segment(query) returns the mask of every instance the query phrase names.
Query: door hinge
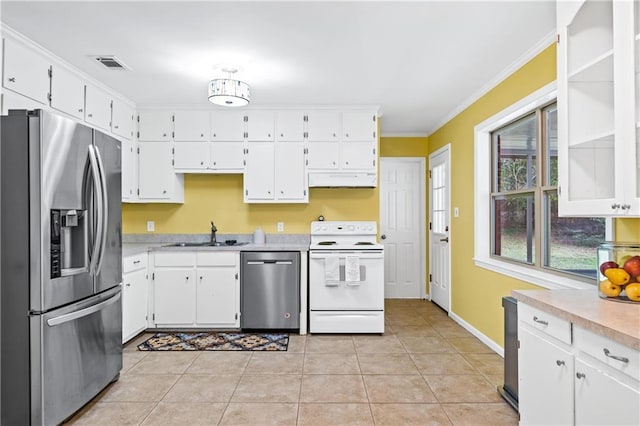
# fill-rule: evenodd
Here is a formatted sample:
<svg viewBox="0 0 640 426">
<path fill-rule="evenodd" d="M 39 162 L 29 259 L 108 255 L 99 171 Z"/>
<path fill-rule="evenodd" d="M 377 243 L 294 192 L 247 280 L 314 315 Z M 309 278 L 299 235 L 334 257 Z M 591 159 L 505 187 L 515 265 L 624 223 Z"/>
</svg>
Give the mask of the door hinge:
<svg viewBox="0 0 640 426">
<path fill-rule="evenodd" d="M 428 178 L 431 179 L 432 177 L 432 172 L 430 169 L 428 172 Z"/>
<path fill-rule="evenodd" d="M 449 231 L 449 227 L 447 226 L 445 226 L 445 232 L 448 232 Z"/>
<path fill-rule="evenodd" d="M 152 320 L 155 321 L 155 314 L 156 313 L 152 314 Z"/>
<path fill-rule="evenodd" d="M 558 186 L 558 196 L 561 196 L 561 186 Z"/>
<path fill-rule="evenodd" d="M 376 137 L 376 133 L 374 130 L 373 135 L 374 140 Z"/>
<path fill-rule="evenodd" d="M 48 76 L 51 77 L 52 77 L 52 68 L 50 68 L 52 67 L 48 68 Z"/>
<path fill-rule="evenodd" d="M 307 189 L 303 190 L 303 195 L 306 196 L 307 194 L 307 190 L 305 190 Z"/>
<path fill-rule="evenodd" d="M 429 274 L 429 282 L 432 282 L 432 274 Z"/>
<path fill-rule="evenodd" d="M 308 166 L 308 158 L 305 162 L 305 165 Z"/>
<path fill-rule="evenodd" d="M 376 120 L 376 116 L 374 115 L 372 117 L 374 123 Z"/>
<path fill-rule="evenodd" d="M 145 315 L 145 320 L 148 320 L 148 315 Z"/>
<path fill-rule="evenodd" d="M 377 166 L 376 165 L 376 160 L 373 160 L 373 167 Z"/>
<path fill-rule="evenodd" d="M 171 162 L 173 167 L 175 164 L 174 159 L 173 158 Z"/>
<path fill-rule="evenodd" d="M 155 273 L 152 273 L 152 280 L 155 280 Z"/>
<path fill-rule="evenodd" d="M 172 122 L 175 122 L 175 116 L 176 115 L 172 114 Z"/>
<path fill-rule="evenodd" d="M 140 150 L 138 146 L 136 149 L 137 150 L 137 154 L 140 154 Z"/>
<path fill-rule="evenodd" d="M 172 147 L 172 154 L 175 154 L 175 147 Z"/>
<path fill-rule="evenodd" d="M 137 195 L 139 196 L 140 195 L 140 191 L 138 187 L 137 189 Z"/>
<path fill-rule="evenodd" d="M 308 138 L 308 132 L 303 132 L 303 138 Z"/>
<path fill-rule="evenodd" d="M 48 93 L 47 96 L 48 101 L 50 102 L 52 101 L 52 97 L 51 93 Z"/>
<path fill-rule="evenodd" d="M 137 131 L 137 137 L 139 140 L 139 133 L 141 132 Z"/>
<path fill-rule="evenodd" d="M 248 138 L 248 132 L 244 132 L 243 136 L 245 139 Z"/>
<path fill-rule="evenodd" d="M 236 313 L 235 316 L 235 320 L 238 320 L 238 313 Z"/>
<path fill-rule="evenodd" d="M 113 100 L 111 100 L 110 103 L 110 108 L 113 109 Z"/>
<path fill-rule="evenodd" d="M 433 223 L 429 222 L 429 230 L 432 230 L 432 224 Z"/>
<path fill-rule="evenodd" d="M 557 42 L 559 45 L 560 41 L 560 34 L 557 34 Z"/>
<path fill-rule="evenodd" d="M 245 122 L 248 122 L 249 117 L 245 115 L 243 118 L 244 123 Z"/>
<path fill-rule="evenodd" d="M 141 116 L 137 115 L 137 120 L 138 124 L 140 121 L 140 117 Z"/>
<path fill-rule="evenodd" d="M 303 121 L 306 122 L 308 122 L 308 115 L 304 115 L 303 117 Z"/>
</svg>

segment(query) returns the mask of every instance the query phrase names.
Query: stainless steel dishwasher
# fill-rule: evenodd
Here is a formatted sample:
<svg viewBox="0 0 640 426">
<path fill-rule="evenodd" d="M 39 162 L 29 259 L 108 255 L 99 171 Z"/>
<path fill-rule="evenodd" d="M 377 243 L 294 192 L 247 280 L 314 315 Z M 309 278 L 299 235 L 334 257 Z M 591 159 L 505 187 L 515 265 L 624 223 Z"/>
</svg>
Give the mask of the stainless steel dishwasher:
<svg viewBox="0 0 640 426">
<path fill-rule="evenodd" d="M 300 322 L 300 252 L 241 252 L 241 319 L 240 324 L 242 329 L 294 329 L 299 328 Z"/>
</svg>

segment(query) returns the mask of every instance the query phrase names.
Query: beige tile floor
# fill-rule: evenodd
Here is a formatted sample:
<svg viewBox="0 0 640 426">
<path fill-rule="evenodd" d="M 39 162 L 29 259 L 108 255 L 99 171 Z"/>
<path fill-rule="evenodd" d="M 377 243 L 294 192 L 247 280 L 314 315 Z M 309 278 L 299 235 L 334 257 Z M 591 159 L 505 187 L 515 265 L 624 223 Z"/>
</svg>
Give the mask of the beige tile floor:
<svg viewBox="0 0 640 426">
<path fill-rule="evenodd" d="M 386 300 L 386 325 L 384 335 L 291 335 L 288 352 L 139 352 L 135 345 L 150 335 L 141 335 L 125 346 L 123 369 L 119 380 L 106 389 L 71 419 L 69 424 L 86 425 L 409 425 L 517 425 L 518 414 L 499 397 L 495 387 L 503 383 L 503 359 L 452 320 L 431 302 L 419 300 Z"/>
</svg>

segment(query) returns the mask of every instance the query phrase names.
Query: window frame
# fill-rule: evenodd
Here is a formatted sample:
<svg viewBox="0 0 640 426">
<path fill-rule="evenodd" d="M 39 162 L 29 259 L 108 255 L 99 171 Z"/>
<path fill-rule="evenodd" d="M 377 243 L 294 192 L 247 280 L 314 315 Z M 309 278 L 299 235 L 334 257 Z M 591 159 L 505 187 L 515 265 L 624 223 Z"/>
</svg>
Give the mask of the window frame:
<svg viewBox="0 0 640 426">
<path fill-rule="evenodd" d="M 555 81 L 532 93 L 526 97 L 495 114 L 474 127 L 474 262 L 476 266 L 486 269 L 548 289 L 593 289 L 596 283 L 586 279 L 582 279 L 571 273 L 565 273 L 555 269 L 527 265 L 523 263 L 492 255 L 492 214 L 493 167 L 492 146 L 492 132 L 536 110 L 552 103 L 557 97 L 557 85 Z M 605 239 L 610 241 L 613 234 L 613 223 L 612 219 L 606 219 L 606 232 Z M 543 252 L 538 252 L 538 256 L 543 257 Z M 548 187 L 543 185 L 543 189 Z"/>
</svg>

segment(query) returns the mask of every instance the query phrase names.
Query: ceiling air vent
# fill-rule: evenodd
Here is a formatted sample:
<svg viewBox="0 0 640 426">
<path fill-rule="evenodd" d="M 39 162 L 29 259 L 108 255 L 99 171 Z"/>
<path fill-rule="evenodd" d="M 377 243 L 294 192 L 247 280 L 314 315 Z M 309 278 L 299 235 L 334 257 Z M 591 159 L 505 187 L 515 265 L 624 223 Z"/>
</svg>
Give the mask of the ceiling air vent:
<svg viewBox="0 0 640 426">
<path fill-rule="evenodd" d="M 111 70 L 124 70 L 129 68 L 123 64 L 119 59 L 114 56 L 110 55 L 103 55 L 99 56 L 92 56 L 93 59 L 107 68 Z"/>
</svg>

